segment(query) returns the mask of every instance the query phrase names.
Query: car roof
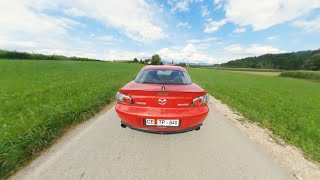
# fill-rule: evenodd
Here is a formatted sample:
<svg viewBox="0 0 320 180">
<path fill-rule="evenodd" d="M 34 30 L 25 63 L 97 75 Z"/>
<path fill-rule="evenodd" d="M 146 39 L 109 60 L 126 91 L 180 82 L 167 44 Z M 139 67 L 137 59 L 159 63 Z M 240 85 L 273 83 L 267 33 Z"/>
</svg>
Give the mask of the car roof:
<svg viewBox="0 0 320 180">
<path fill-rule="evenodd" d="M 166 65 L 148 65 L 144 67 L 140 70 L 177 70 L 185 72 L 187 71 L 182 67 L 178 66 Z"/>
</svg>

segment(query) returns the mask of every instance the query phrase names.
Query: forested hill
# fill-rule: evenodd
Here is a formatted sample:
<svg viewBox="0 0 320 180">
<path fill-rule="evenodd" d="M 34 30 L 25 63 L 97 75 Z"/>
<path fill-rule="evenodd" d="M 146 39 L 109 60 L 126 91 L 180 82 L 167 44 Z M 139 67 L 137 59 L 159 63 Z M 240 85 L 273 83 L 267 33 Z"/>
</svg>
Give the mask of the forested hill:
<svg viewBox="0 0 320 180">
<path fill-rule="evenodd" d="M 230 61 L 226 63 L 220 64 L 221 67 L 250 68 L 276 69 L 297 70 L 320 70 L 320 49 L 316 50 L 314 50 L 294 52 L 289 53 L 277 54 L 269 54 L 263 55 L 256 57 L 250 57 L 242 59 L 234 60 Z"/>
<path fill-rule="evenodd" d="M 102 60 L 86 58 L 76 57 L 77 56 L 70 57 L 59 55 L 47 55 L 31 53 L 23 52 L 0 50 L 0 59 L 17 59 L 36 60 L 61 60 L 80 61 L 100 61 Z"/>
</svg>

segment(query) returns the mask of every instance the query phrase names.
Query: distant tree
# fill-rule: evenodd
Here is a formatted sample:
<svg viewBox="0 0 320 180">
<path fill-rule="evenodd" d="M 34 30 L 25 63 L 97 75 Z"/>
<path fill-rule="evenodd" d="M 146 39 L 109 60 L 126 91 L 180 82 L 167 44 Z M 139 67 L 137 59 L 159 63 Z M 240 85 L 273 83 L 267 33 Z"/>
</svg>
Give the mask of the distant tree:
<svg viewBox="0 0 320 180">
<path fill-rule="evenodd" d="M 149 59 L 145 59 L 144 62 L 144 64 L 150 64 L 151 60 Z"/>
<path fill-rule="evenodd" d="M 310 51 L 301 51 L 288 53 L 276 54 L 267 54 L 256 57 L 249 57 L 241 59 L 233 60 L 226 63 L 220 64 L 219 66 L 223 67 L 246 68 L 254 68 L 275 69 L 298 70 L 298 69 L 313 70 L 319 70 L 320 68 L 320 49 L 316 50 Z"/>
<path fill-rule="evenodd" d="M 161 59 L 159 55 L 158 54 L 154 54 L 151 59 L 151 64 L 154 65 L 160 65 L 161 63 Z"/>
<path fill-rule="evenodd" d="M 179 63 L 178 66 L 185 67 L 188 65 L 185 63 Z"/>
<path fill-rule="evenodd" d="M 96 59 L 83 58 L 74 56 L 70 57 L 59 55 L 54 55 L 56 54 L 50 55 L 46 55 L 33 53 L 23 52 L 12 51 L 0 50 L 0 59 L 19 59 L 38 60 L 61 60 L 80 61 L 99 61 Z"/>
<path fill-rule="evenodd" d="M 135 63 L 139 62 L 137 58 L 134 58 L 133 62 L 135 62 Z"/>
<path fill-rule="evenodd" d="M 143 60 L 141 58 L 139 62 L 140 64 L 144 64 Z"/>
<path fill-rule="evenodd" d="M 318 54 L 313 55 L 311 58 L 309 58 L 304 66 L 305 69 L 314 70 L 320 70 L 320 53 Z"/>
</svg>

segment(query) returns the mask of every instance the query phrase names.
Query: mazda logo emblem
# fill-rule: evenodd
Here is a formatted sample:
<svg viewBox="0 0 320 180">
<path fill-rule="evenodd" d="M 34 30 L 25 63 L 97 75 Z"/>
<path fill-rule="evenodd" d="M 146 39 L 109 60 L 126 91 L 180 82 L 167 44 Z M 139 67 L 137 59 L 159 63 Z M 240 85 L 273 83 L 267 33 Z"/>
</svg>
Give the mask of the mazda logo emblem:
<svg viewBox="0 0 320 180">
<path fill-rule="evenodd" d="M 159 98 L 158 103 L 161 105 L 165 105 L 167 101 L 165 98 Z"/>
</svg>

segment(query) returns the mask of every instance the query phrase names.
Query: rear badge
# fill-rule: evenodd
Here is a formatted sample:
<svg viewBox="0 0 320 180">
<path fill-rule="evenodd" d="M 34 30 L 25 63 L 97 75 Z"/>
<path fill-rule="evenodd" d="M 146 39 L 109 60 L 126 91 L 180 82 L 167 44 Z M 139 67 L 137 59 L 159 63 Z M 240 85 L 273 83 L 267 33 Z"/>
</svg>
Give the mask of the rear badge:
<svg viewBox="0 0 320 180">
<path fill-rule="evenodd" d="M 146 102 L 136 102 L 136 104 L 142 105 L 146 105 Z"/>
<path fill-rule="evenodd" d="M 186 104 L 179 104 L 176 106 L 190 106 L 190 104 L 188 103 L 184 103 Z"/>
<path fill-rule="evenodd" d="M 159 98 L 158 103 L 161 105 L 165 105 L 167 101 L 165 98 Z"/>
<path fill-rule="evenodd" d="M 166 88 L 164 87 L 166 86 L 163 86 L 161 88 L 163 92 Z"/>
</svg>

